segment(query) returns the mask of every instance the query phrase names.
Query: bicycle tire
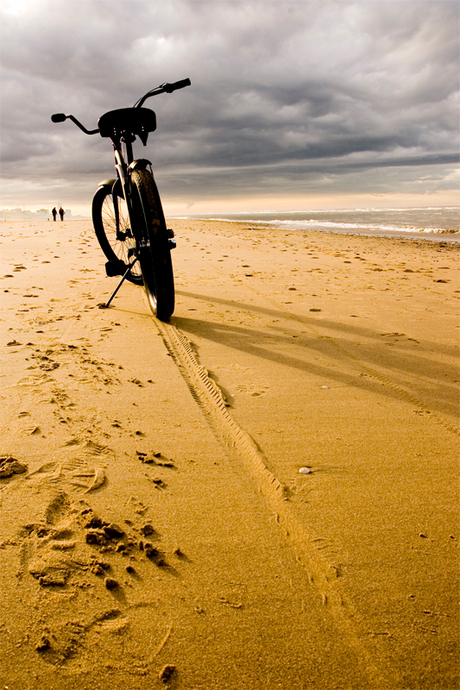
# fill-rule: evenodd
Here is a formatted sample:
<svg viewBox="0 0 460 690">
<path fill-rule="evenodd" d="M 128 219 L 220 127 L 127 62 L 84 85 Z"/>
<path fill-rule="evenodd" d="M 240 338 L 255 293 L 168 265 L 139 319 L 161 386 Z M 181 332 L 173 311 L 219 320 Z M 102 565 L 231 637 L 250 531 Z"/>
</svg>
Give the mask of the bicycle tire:
<svg viewBox="0 0 460 690">
<path fill-rule="evenodd" d="M 118 194 L 114 198 L 111 185 L 104 185 L 97 190 L 94 196 L 92 206 L 92 217 L 95 233 L 102 250 L 109 262 L 122 262 L 126 270 L 136 255 L 135 239 L 132 232 L 125 200 Z M 142 285 L 143 281 L 141 268 L 138 261 L 127 274 L 127 280 L 138 285 Z M 116 220 L 115 203 L 117 204 L 119 216 L 118 233 Z M 120 263 L 119 274 L 125 273 Z"/>
<path fill-rule="evenodd" d="M 133 204 L 136 216 L 139 222 L 139 227 L 135 229 L 139 257 L 145 289 L 149 305 L 154 315 L 162 321 L 168 321 L 174 310 L 175 302 L 173 270 L 167 231 L 159 194 L 152 174 L 145 170 L 135 170 L 132 174 Z"/>
</svg>

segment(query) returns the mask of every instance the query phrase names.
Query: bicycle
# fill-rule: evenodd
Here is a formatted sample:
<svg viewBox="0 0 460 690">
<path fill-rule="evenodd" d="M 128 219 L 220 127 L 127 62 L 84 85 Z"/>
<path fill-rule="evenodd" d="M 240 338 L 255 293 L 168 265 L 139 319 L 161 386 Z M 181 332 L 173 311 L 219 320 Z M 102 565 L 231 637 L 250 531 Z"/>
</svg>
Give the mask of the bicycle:
<svg viewBox="0 0 460 690">
<path fill-rule="evenodd" d="M 97 239 L 107 259 L 105 267 L 108 276 L 123 276 L 108 301 L 100 306 L 107 309 L 125 280 L 144 286 L 150 308 L 155 316 L 163 321 L 168 321 L 174 310 L 175 303 L 173 270 L 170 251 L 176 246 L 173 230 L 167 230 L 160 198 L 153 175 L 151 162 L 146 159 L 134 159 L 133 144 L 137 136 L 146 147 L 149 134 L 156 129 L 156 112 L 142 106 L 148 98 L 163 93 L 170 93 L 190 85 L 190 78 L 173 83 L 165 83 L 149 91 L 131 107 L 109 111 L 99 118 L 97 129 L 89 130 L 72 115 L 62 113 L 52 114 L 51 119 L 55 124 L 69 119 L 88 135 L 98 134 L 111 140 L 114 150 L 116 178 L 101 181 L 92 201 L 92 222 Z"/>
</svg>

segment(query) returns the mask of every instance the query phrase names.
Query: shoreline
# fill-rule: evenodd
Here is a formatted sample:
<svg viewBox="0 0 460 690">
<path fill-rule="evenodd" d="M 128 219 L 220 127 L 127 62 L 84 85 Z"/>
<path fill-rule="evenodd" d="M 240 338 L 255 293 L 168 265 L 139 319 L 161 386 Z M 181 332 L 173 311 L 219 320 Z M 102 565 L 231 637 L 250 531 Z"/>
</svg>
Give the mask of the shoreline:
<svg viewBox="0 0 460 690">
<path fill-rule="evenodd" d="M 201 218 L 191 215 L 190 219 L 225 221 L 291 230 L 297 230 L 301 232 L 317 231 L 341 234 L 417 238 L 424 235 L 431 240 L 438 236 L 447 237 L 452 241 L 460 241 L 460 207 L 438 208 L 431 208 L 387 209 L 364 208 L 354 209 L 341 209 L 250 213 L 202 214 Z"/>
<path fill-rule="evenodd" d="M 373 231 L 363 228 L 361 232 L 357 230 L 353 232 L 345 229 L 317 228 L 296 228 L 280 225 L 270 224 L 262 222 L 243 220 L 239 221 L 216 218 L 200 218 L 180 216 L 171 216 L 169 220 L 176 221 L 188 220 L 192 222 L 196 221 L 238 224 L 249 226 L 253 225 L 254 229 L 289 231 L 301 233 L 312 234 L 316 233 L 323 234 L 343 235 L 349 237 L 362 237 L 396 239 L 406 239 L 412 241 L 425 240 L 429 242 L 444 242 L 460 243 L 460 232 L 431 232 L 387 231 L 388 232 Z"/>
</svg>

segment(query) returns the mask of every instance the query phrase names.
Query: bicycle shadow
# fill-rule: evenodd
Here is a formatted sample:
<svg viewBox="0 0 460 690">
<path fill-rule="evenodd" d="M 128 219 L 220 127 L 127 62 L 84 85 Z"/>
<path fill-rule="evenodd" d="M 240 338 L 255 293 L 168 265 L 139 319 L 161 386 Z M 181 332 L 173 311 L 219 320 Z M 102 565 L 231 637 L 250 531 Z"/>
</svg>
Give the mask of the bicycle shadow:
<svg viewBox="0 0 460 690">
<path fill-rule="evenodd" d="M 419 352 L 421 347 L 426 350 L 431 348 L 443 355 L 453 356 L 457 350 L 452 346 L 440 346 L 436 343 L 392 339 L 359 325 L 339 323 L 325 318 L 311 317 L 245 303 L 241 303 L 191 292 L 177 290 L 178 295 L 210 304 L 214 303 L 242 311 L 295 322 L 296 328 L 270 323 L 267 331 L 247 326 L 182 316 L 173 316 L 171 322 L 192 339 L 198 337 L 306 373 L 390 398 L 400 400 L 408 397 L 403 393 L 421 398 L 429 408 L 451 416 L 457 416 L 456 388 L 453 382 L 459 377 L 456 368 L 434 357 L 432 353 Z M 344 371 L 335 366 L 325 366 L 314 360 L 319 354 L 339 364 L 344 361 L 356 368 L 356 374 Z M 371 378 L 366 372 L 366 366 L 375 367 L 381 378 Z M 299 333 L 298 323 L 313 327 L 313 331 Z M 316 335 L 315 329 L 325 329 L 328 335 Z M 382 386 L 382 378 L 388 378 L 390 385 Z M 292 353 L 286 352 L 289 348 L 293 349 Z M 359 371 L 360 362 L 364 368 Z M 299 354 L 299 348 L 305 356 Z"/>
</svg>

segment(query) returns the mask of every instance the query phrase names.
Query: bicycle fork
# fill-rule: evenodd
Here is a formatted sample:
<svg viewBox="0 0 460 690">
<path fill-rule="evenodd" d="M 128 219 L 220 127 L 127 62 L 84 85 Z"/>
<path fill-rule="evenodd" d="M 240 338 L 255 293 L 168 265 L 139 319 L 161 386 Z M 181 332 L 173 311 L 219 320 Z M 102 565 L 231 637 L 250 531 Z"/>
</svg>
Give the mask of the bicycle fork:
<svg viewBox="0 0 460 690">
<path fill-rule="evenodd" d="M 114 187 L 121 182 L 125 200 L 131 195 L 130 182 L 126 174 L 124 165 L 118 151 L 115 150 L 116 167 L 118 172 L 118 182 L 114 184 L 113 197 L 113 203 L 115 211 L 116 233 L 118 238 L 120 234 L 120 219 L 118 203 L 118 198 Z M 113 274 L 122 276 L 116 288 L 106 303 L 101 303 L 98 308 L 109 308 L 111 303 L 125 281 L 129 273 L 138 260 L 137 254 L 132 261 L 126 266 L 124 272 L 119 273 L 115 267 Z M 132 204 L 128 202 L 128 210 L 131 229 L 133 220 L 131 212 Z M 113 272 L 106 263 L 106 272 L 108 275 Z"/>
</svg>

